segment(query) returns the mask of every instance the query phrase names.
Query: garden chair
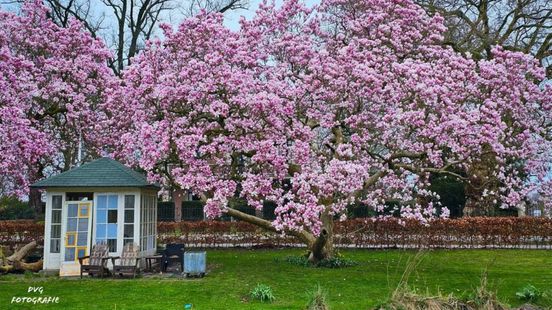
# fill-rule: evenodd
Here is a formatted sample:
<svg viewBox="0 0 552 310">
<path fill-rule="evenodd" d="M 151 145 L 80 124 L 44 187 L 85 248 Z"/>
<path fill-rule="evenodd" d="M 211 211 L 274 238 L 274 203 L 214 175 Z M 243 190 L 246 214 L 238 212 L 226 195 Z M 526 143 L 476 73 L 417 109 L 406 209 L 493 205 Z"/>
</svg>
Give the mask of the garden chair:
<svg viewBox="0 0 552 310">
<path fill-rule="evenodd" d="M 139 271 L 139 264 L 140 260 L 139 253 L 139 246 L 133 242 L 131 242 L 126 244 L 123 248 L 122 253 L 120 257 L 112 257 L 113 271 L 113 275 L 118 274 L 121 276 L 130 275 L 134 278 Z"/>
<path fill-rule="evenodd" d="M 180 272 L 184 271 L 183 270 L 184 248 L 184 244 L 167 244 L 165 249 L 163 252 L 163 260 L 162 258 L 163 266 L 163 271 L 167 272 L 167 269 L 171 262 L 176 261 L 180 264 Z"/>
<path fill-rule="evenodd" d="M 109 258 L 109 250 L 108 246 L 104 241 L 93 246 L 90 255 L 78 258 L 80 266 L 80 276 L 82 279 L 83 273 L 87 273 L 87 274 L 92 276 L 96 274 L 100 277 L 102 277 L 107 274 L 109 274 L 109 270 L 107 267 L 107 262 Z M 85 265 L 84 261 L 85 259 L 89 259 Z"/>
</svg>

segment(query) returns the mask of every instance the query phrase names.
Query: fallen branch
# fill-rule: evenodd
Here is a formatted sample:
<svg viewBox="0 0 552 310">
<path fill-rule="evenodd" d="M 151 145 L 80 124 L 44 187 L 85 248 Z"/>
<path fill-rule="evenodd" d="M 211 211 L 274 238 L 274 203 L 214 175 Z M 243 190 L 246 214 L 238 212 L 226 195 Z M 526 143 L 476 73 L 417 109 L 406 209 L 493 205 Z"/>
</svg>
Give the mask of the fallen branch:
<svg viewBox="0 0 552 310">
<path fill-rule="evenodd" d="M 4 256 L 2 251 L 0 251 L 0 272 L 5 273 L 13 272 L 18 271 L 28 271 L 37 272 L 43 268 L 43 261 L 41 260 L 31 263 L 24 262 L 23 259 L 37 247 L 37 241 L 32 241 L 21 248 L 17 250 L 11 255 L 7 257 Z"/>
</svg>

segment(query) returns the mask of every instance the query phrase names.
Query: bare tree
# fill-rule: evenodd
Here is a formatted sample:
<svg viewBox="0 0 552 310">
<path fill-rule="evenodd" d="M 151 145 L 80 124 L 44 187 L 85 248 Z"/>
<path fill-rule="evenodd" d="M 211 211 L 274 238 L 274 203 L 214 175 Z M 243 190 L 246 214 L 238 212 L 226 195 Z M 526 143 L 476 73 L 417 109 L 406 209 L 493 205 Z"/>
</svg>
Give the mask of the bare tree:
<svg viewBox="0 0 552 310">
<path fill-rule="evenodd" d="M 171 0 L 102 0 L 102 2 L 108 10 L 110 10 L 114 17 L 113 22 L 115 24 L 112 33 L 112 40 L 105 40 L 112 43 L 112 47 L 115 52 L 115 57 L 110 65 L 116 74 L 120 74 L 126 64 L 130 64 L 132 57 L 136 55 L 139 50 L 139 45 L 150 39 L 154 30 L 158 23 L 163 12 L 172 9 L 171 4 Z"/>
<path fill-rule="evenodd" d="M 117 75 L 120 75 L 125 66 L 129 64 L 134 56 L 138 53 L 147 40 L 151 39 L 155 34 L 159 23 L 163 20 L 169 18 L 176 20 L 197 14 L 201 10 L 224 13 L 229 11 L 248 8 L 248 0 L 188 0 L 183 3 L 172 0 L 42 0 L 51 9 L 50 16 L 54 22 L 61 26 L 65 27 L 72 18 L 79 20 L 88 31 L 95 37 L 101 37 L 114 52 L 114 57 L 109 65 Z M 21 4 L 25 0 L 4 0 L 4 4 L 13 5 Z"/>
<path fill-rule="evenodd" d="M 190 0 L 188 6 L 184 8 L 183 14 L 187 16 L 192 16 L 197 14 L 200 10 L 204 10 L 208 12 L 215 12 L 224 13 L 231 10 L 248 9 L 248 0 Z"/>
<path fill-rule="evenodd" d="M 66 27 L 72 17 L 82 22 L 85 28 L 96 38 L 106 15 L 102 14 L 96 17 L 92 12 L 91 2 L 87 1 L 71 0 L 67 1 L 55 0 L 44 0 L 44 3 L 51 9 L 50 16 L 55 23 L 61 26 Z"/>
<path fill-rule="evenodd" d="M 430 14 L 438 13 L 444 17 L 448 30 L 446 34 L 446 43 L 451 45 L 456 50 L 460 52 L 470 52 L 475 58 L 482 59 L 491 57 L 490 51 L 493 45 L 501 45 L 509 50 L 520 51 L 533 54 L 547 68 L 548 78 L 552 77 L 552 0 L 414 0 L 419 4 Z"/>
</svg>

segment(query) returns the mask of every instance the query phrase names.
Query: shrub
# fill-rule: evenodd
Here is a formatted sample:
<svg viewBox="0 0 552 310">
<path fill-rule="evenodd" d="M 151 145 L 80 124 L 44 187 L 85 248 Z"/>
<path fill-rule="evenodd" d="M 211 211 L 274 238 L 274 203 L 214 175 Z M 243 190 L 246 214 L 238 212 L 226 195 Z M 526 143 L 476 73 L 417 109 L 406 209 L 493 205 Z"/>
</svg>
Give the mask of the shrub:
<svg viewBox="0 0 552 310">
<path fill-rule="evenodd" d="M 29 206 L 29 203 L 21 201 L 16 198 L 12 197 L 0 197 L 0 220 L 11 220 L 30 219 L 34 219 L 35 215 L 35 210 Z"/>
<path fill-rule="evenodd" d="M 526 284 L 520 291 L 516 292 L 516 296 L 520 299 L 526 301 L 532 302 L 535 301 L 541 297 L 542 297 L 543 293 L 538 289 L 534 286 L 530 284 Z"/>
<path fill-rule="evenodd" d="M 275 296 L 274 295 L 271 287 L 267 285 L 263 284 L 257 284 L 251 292 L 250 294 L 253 299 L 255 299 L 259 300 L 263 302 L 271 302 L 275 300 Z"/>
<path fill-rule="evenodd" d="M 292 264 L 305 267 L 326 268 L 341 268 L 354 266 L 358 265 L 358 262 L 348 259 L 342 257 L 338 255 L 332 258 L 322 260 L 316 263 L 313 263 L 309 261 L 306 255 L 300 256 L 285 256 L 284 261 Z"/>
<path fill-rule="evenodd" d="M 308 295 L 309 301 L 307 305 L 307 310 L 329 310 L 330 308 L 328 304 L 328 295 L 327 291 L 323 289 L 320 285 L 317 285 L 314 290 L 308 292 L 307 295 Z"/>
<path fill-rule="evenodd" d="M 332 268 L 339 268 L 350 267 L 358 265 L 358 262 L 354 261 L 353 260 L 341 257 L 332 257 L 334 258 L 326 259 L 322 260 L 316 264 L 317 267 Z"/>
</svg>

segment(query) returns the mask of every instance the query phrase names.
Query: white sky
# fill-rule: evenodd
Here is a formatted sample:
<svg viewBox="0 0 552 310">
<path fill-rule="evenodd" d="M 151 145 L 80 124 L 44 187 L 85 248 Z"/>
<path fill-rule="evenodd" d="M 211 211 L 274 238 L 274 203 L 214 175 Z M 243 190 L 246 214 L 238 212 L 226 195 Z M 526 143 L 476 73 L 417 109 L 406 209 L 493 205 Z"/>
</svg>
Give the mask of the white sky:
<svg viewBox="0 0 552 310">
<path fill-rule="evenodd" d="M 225 14 L 225 19 L 224 24 L 228 27 L 233 30 L 239 30 L 239 20 L 241 16 L 245 16 L 247 20 L 250 19 L 254 16 L 255 12 L 258 8 L 262 0 L 248 0 L 250 1 L 248 10 L 241 10 L 229 12 Z M 310 8 L 312 5 L 319 4 L 321 0 L 302 0 L 307 4 Z M 280 6 L 283 2 L 283 0 L 274 0 L 277 6 Z"/>
</svg>

